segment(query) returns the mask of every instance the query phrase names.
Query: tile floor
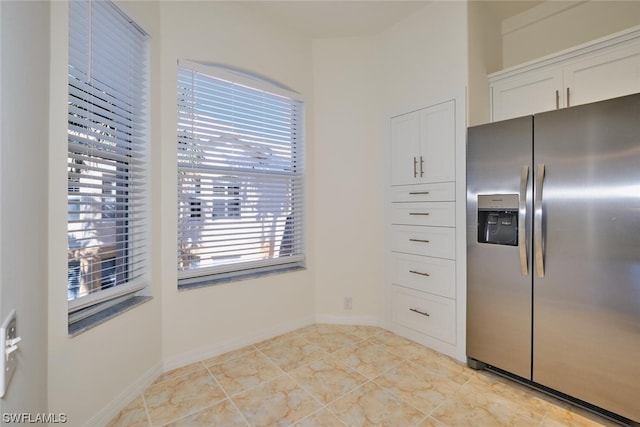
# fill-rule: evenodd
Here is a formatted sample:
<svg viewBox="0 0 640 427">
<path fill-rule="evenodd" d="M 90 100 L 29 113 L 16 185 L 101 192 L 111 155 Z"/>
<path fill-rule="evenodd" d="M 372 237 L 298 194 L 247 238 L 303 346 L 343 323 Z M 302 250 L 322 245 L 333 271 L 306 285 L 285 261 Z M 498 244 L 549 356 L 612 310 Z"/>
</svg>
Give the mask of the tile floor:
<svg viewBox="0 0 640 427">
<path fill-rule="evenodd" d="M 613 426 L 609 421 L 487 372 L 477 372 L 456 361 L 383 329 L 375 327 L 315 324 L 271 339 L 163 374 L 114 419 L 107 426 L 232 426 L 385 426 L 396 427 L 419 426 Z"/>
</svg>

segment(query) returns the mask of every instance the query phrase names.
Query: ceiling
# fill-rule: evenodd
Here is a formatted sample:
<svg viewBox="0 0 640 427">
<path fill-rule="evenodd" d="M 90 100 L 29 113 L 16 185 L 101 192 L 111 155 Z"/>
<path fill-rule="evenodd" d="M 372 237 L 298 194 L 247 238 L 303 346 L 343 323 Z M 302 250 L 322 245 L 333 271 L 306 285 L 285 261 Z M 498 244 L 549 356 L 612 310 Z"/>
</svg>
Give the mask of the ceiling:
<svg viewBox="0 0 640 427">
<path fill-rule="evenodd" d="M 415 0 L 406 1 L 402 0 L 358 0 L 346 1 L 326 0 L 322 1 L 314 0 L 280 1 L 263 0 L 244 3 L 254 6 L 262 13 L 289 26 L 297 29 L 313 37 L 340 37 L 374 35 L 427 5 L 431 1 Z M 513 0 L 496 1 L 482 0 L 471 1 L 483 1 L 497 17 L 501 20 L 520 13 L 542 2 L 543 1 Z M 459 0 L 438 0 L 442 1 L 461 1 Z"/>
</svg>

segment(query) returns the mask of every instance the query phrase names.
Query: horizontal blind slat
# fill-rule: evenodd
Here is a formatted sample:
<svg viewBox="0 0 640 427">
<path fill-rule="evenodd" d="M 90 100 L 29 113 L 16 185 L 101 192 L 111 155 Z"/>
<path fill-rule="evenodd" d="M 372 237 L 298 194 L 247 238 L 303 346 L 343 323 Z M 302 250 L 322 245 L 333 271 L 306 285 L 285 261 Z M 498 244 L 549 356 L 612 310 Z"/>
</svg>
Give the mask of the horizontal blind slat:
<svg viewBox="0 0 640 427">
<path fill-rule="evenodd" d="M 98 306 L 121 292 L 112 292 L 112 287 L 122 287 L 125 292 L 140 290 L 140 280 L 147 275 L 147 230 L 148 226 L 146 185 L 147 105 L 147 36 L 110 1 L 94 2 L 73 1 L 69 5 L 68 190 L 69 309 L 74 311 L 92 305 Z"/>
</svg>

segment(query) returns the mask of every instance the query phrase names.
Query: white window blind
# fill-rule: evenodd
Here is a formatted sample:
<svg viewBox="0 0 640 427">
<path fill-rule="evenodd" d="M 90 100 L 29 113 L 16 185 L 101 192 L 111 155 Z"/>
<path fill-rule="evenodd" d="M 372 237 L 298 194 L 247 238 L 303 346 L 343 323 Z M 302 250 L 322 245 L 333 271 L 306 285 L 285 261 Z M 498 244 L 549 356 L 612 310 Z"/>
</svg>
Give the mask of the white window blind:
<svg viewBox="0 0 640 427">
<path fill-rule="evenodd" d="M 68 195 L 68 297 L 71 323 L 72 313 L 103 304 L 108 300 L 119 301 L 144 287 L 147 261 L 147 189 L 146 185 L 147 141 L 147 35 L 109 1 L 69 1 Z"/>
<path fill-rule="evenodd" d="M 208 281 L 223 280 L 245 275 L 302 266 L 304 261 L 303 216 L 304 159 L 303 154 L 303 103 L 296 94 L 263 81 L 182 60 L 178 69 L 177 99 L 178 103 L 178 269 L 180 286 L 204 284 Z"/>
</svg>

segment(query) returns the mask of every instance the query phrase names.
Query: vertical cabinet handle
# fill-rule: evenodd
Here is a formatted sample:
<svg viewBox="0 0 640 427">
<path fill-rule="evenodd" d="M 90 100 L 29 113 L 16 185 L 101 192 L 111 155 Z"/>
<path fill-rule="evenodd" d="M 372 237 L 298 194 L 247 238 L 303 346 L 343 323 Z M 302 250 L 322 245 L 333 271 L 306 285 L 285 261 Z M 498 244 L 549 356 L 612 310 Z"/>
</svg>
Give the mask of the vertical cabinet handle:
<svg viewBox="0 0 640 427">
<path fill-rule="evenodd" d="M 413 173 L 415 179 L 417 176 L 417 159 L 414 155 L 413 160 Z"/>
<path fill-rule="evenodd" d="M 544 277 L 544 266 L 543 229 L 543 188 L 545 173 L 545 164 L 539 164 L 537 169 L 536 184 L 534 223 L 534 240 L 535 250 L 536 272 L 538 277 Z"/>
<path fill-rule="evenodd" d="M 420 177 L 423 177 L 424 175 L 424 162 L 422 154 L 420 157 Z"/>
<path fill-rule="evenodd" d="M 569 107 L 570 105 L 570 89 L 568 86 L 566 89 L 566 106 Z"/>
<path fill-rule="evenodd" d="M 557 90 L 556 89 L 555 93 L 556 109 L 559 109 L 560 105 L 559 107 L 559 91 Z"/>
<path fill-rule="evenodd" d="M 526 214 L 527 208 L 526 204 L 527 188 L 529 172 L 529 166 L 522 166 L 521 171 L 521 178 L 519 200 L 519 211 L 518 234 L 518 241 L 520 260 L 521 273 L 526 277 L 528 274 L 528 261 L 526 231 Z"/>
</svg>

